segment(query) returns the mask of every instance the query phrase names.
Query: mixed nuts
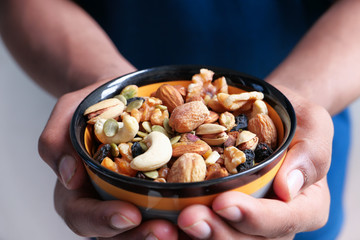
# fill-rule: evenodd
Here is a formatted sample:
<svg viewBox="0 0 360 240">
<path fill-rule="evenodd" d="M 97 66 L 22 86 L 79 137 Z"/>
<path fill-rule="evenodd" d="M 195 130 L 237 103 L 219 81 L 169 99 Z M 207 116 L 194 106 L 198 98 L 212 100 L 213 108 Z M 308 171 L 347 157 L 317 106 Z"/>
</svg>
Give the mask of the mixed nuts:
<svg viewBox="0 0 360 240">
<path fill-rule="evenodd" d="M 270 156 L 272 152 L 277 146 L 277 130 L 273 120 L 269 117 L 267 106 L 263 100 L 264 94 L 258 91 L 229 94 L 225 76 L 213 80 L 214 72 L 207 69 L 201 69 L 199 74 L 194 75 L 190 84 L 186 87 L 178 85 L 162 84 L 150 97 L 138 96 L 138 86 L 130 85 L 124 88 L 118 96 L 104 100 L 89 107 L 84 113 L 88 120 L 89 129 L 93 132 L 96 151 L 92 155 L 94 159 L 106 168 L 123 175 L 151 180 L 158 182 L 192 182 L 208 180 L 223 177 L 244 171 Z"/>
</svg>

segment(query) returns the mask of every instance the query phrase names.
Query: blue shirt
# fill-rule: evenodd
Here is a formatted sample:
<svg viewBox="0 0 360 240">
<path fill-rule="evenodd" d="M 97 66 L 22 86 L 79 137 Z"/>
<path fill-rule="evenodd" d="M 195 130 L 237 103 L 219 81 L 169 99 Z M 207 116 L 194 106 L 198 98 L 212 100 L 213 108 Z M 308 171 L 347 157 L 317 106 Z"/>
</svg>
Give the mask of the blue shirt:
<svg viewBox="0 0 360 240">
<path fill-rule="evenodd" d="M 224 1 L 208 0 L 158 0 L 154 1 L 142 0 L 86 0 L 80 1 L 83 7 L 95 18 L 108 34 L 122 54 L 138 69 L 171 64 L 197 64 L 210 65 L 234 69 L 263 79 L 282 61 L 319 16 L 329 7 L 331 1 L 321 0 L 276 0 L 228 0 Z M 343 216 L 342 200 L 349 145 L 350 128 L 348 110 L 333 117 L 335 128 L 334 146 L 331 166 L 328 178 L 331 195 L 331 207 L 329 221 L 325 227 L 314 232 L 297 234 L 296 239 L 335 239 L 341 228 Z"/>
</svg>

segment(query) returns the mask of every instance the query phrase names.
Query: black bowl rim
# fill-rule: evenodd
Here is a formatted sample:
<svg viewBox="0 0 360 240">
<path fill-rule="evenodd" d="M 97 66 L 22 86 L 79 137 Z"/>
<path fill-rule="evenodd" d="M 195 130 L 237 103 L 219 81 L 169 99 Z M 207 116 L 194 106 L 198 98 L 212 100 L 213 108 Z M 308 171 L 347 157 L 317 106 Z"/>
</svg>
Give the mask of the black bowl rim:
<svg viewBox="0 0 360 240">
<path fill-rule="evenodd" d="M 94 169 L 98 174 L 102 174 L 116 181 L 120 181 L 128 184 L 146 186 L 153 189 L 165 189 L 174 190 L 184 188 L 204 187 L 220 183 L 226 182 L 245 175 L 249 175 L 267 166 L 281 155 L 285 151 L 286 151 L 292 140 L 295 133 L 296 125 L 296 115 L 293 107 L 289 100 L 276 88 L 265 81 L 251 75 L 230 69 L 205 65 L 166 65 L 140 70 L 117 77 L 105 83 L 94 90 L 84 98 L 78 106 L 73 115 L 70 125 L 70 138 L 73 146 L 82 159 L 89 167 Z M 200 70 L 201 68 L 205 68 L 214 71 L 215 75 L 228 76 L 235 75 L 242 78 L 246 78 L 257 85 L 261 86 L 265 89 L 270 91 L 278 101 L 282 102 L 281 106 L 286 110 L 290 120 L 290 127 L 288 136 L 281 146 L 276 149 L 270 157 L 259 164 L 245 171 L 225 177 L 198 182 L 182 183 L 165 183 L 155 182 L 138 178 L 125 176 L 107 169 L 94 161 L 87 152 L 76 139 L 76 123 L 77 117 L 83 117 L 83 114 L 80 110 L 80 106 L 86 103 L 91 96 L 102 93 L 108 88 L 119 84 L 129 79 L 143 75 L 146 76 L 161 71 L 189 71 Z M 110 94 L 108 95 L 102 99 L 108 98 Z"/>
</svg>

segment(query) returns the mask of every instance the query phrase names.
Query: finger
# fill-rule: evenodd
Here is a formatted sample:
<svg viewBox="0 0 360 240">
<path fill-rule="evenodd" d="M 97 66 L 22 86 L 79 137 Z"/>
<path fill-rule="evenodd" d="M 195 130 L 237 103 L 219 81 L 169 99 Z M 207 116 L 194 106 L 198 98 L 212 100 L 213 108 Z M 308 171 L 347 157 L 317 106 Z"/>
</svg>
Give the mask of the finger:
<svg viewBox="0 0 360 240">
<path fill-rule="evenodd" d="M 185 208 L 180 214 L 178 218 L 178 226 L 187 234 L 191 237 L 198 239 L 233 239 L 235 238 L 238 233 L 232 228 L 227 224 L 209 208 L 203 205 L 192 205 L 192 206 Z M 237 237 L 241 236 L 239 235 Z"/>
<path fill-rule="evenodd" d="M 163 220 L 152 220 L 141 224 L 141 225 L 136 228 L 116 236 L 112 238 L 106 238 L 106 240 L 128 239 L 141 240 L 145 239 L 146 240 L 174 240 L 178 239 L 178 236 L 177 229 L 174 225 L 167 221 Z M 100 240 L 102 239 L 101 237 Z"/>
<path fill-rule="evenodd" d="M 310 231 L 320 228 L 326 223 L 328 215 L 330 202 L 330 198 L 327 186 L 326 178 L 312 185 L 300 194 L 295 197 L 292 201 L 287 202 L 271 199 L 257 199 L 245 194 L 238 192 L 228 192 L 220 195 L 214 201 L 212 207 L 214 211 L 226 220 L 236 229 L 241 232 L 251 235 L 263 236 L 269 238 L 292 236 L 297 232 Z"/>
<path fill-rule="evenodd" d="M 69 189 L 77 189 L 84 181 L 85 174 L 81 159 L 80 159 L 75 151 L 72 147 L 69 134 L 69 127 L 71 119 L 76 107 L 81 100 L 84 94 L 68 94 L 60 98 L 53 111 L 46 125 L 46 126 L 39 139 L 38 146 L 39 153 L 42 158 L 54 171 L 58 176 L 62 183 Z"/>
<path fill-rule="evenodd" d="M 298 192 L 323 178 L 326 174 L 330 166 L 331 158 L 331 152 L 333 133 L 333 127 L 330 115 L 326 110 L 321 107 L 308 102 L 298 96 L 293 95 L 292 93 L 286 92 L 287 96 L 291 99 L 297 115 L 297 123 L 295 136 L 289 147 L 285 160 L 274 181 L 274 189 L 278 197 L 286 201 L 291 199 L 298 194 Z"/>
<path fill-rule="evenodd" d="M 90 184 L 85 184 L 83 188 L 75 190 L 67 190 L 58 180 L 54 192 L 55 208 L 60 216 L 61 216 L 69 227 L 78 235 L 89 237 L 96 236 L 107 237 L 111 237 L 135 227 L 141 223 L 141 215 L 139 211 L 135 206 L 125 202 L 119 201 L 102 201 L 95 198 L 95 194 L 91 195 L 92 191 Z"/>
</svg>

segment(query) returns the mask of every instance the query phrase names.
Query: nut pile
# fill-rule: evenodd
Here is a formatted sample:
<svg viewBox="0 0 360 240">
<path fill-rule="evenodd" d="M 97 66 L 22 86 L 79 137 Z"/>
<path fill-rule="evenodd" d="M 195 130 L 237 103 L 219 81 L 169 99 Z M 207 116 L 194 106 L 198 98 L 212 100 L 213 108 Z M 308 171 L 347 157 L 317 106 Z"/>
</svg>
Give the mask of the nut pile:
<svg viewBox="0 0 360 240">
<path fill-rule="evenodd" d="M 213 80 L 214 72 L 202 68 L 199 73 L 194 75 L 190 84 L 186 87 L 178 85 L 163 84 L 149 97 L 138 96 L 138 86 L 130 85 L 124 88 L 119 95 L 102 101 L 91 106 L 83 113 L 88 119 L 88 125 L 93 131 L 96 144 L 93 159 L 106 168 L 123 175 L 151 180 L 158 182 L 192 182 L 208 180 L 223 177 L 241 172 L 250 168 L 270 155 L 277 146 L 277 130 L 272 120 L 269 116 L 267 106 L 263 100 L 264 95 L 260 92 L 245 92 L 237 94 L 229 94 L 228 87 L 225 77 Z"/>
</svg>

